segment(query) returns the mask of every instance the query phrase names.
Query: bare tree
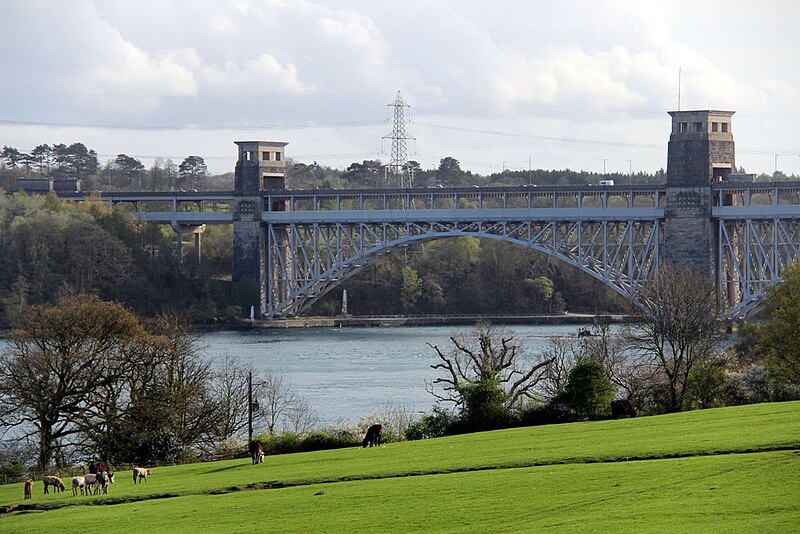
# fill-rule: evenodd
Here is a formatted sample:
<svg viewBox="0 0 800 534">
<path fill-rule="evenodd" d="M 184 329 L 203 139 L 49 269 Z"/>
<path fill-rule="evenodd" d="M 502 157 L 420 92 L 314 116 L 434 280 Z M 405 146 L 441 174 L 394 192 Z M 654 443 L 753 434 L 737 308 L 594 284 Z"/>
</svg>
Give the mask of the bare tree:
<svg viewBox="0 0 800 534">
<path fill-rule="evenodd" d="M 306 399 L 296 395 L 294 399 L 294 403 L 288 407 L 284 418 L 288 428 L 297 433 L 305 433 L 310 431 L 319 423 L 319 418 L 309 404 Z"/>
<path fill-rule="evenodd" d="M 549 359 L 543 379 L 541 382 L 541 388 L 546 397 L 553 398 L 563 392 L 568 381 L 569 372 L 573 368 L 579 357 L 580 351 L 579 341 L 577 339 L 563 338 L 553 338 L 549 340 L 549 347 L 543 354 L 544 358 Z"/>
<path fill-rule="evenodd" d="M 268 369 L 258 382 L 254 381 L 254 395 L 256 399 L 261 399 L 258 403 L 259 407 L 256 411 L 265 422 L 269 433 L 273 434 L 277 425 L 297 403 L 297 397 L 291 388 L 284 375 Z"/>
<path fill-rule="evenodd" d="M 241 364 L 236 357 L 226 354 L 224 358 L 215 371 L 211 385 L 211 394 L 216 406 L 216 411 L 214 437 L 220 440 L 239 434 L 246 430 L 248 422 L 247 391 L 248 373 L 252 371 L 251 367 Z M 258 417 L 259 413 L 255 413 L 254 418 Z"/>
<path fill-rule="evenodd" d="M 639 300 L 645 304 L 645 309 L 638 314 L 638 323 L 626 330 L 626 346 L 638 358 L 643 370 L 648 367 L 654 377 L 660 377 L 667 391 L 667 404 L 664 408 L 669 411 L 681 411 L 685 405 L 689 374 L 697 364 L 713 358 L 716 353 L 721 332 L 720 313 L 715 285 L 711 279 L 691 269 L 669 266 L 661 271 L 657 280 L 644 288 L 639 295 Z"/>
<path fill-rule="evenodd" d="M 142 333 L 141 324 L 132 313 L 119 304 L 101 302 L 94 297 L 79 296 L 64 299 L 55 306 L 33 306 L 23 319 L 19 328 L 12 333 L 9 350 L 0 357 L 0 407 L 3 425 L 19 427 L 25 434 L 35 436 L 39 446 L 37 463 L 40 468 L 47 468 L 52 460 L 57 457 L 65 439 L 78 436 L 89 405 L 97 392 L 118 379 L 116 371 L 122 367 L 128 342 Z"/>
<path fill-rule="evenodd" d="M 435 379 L 426 389 L 438 400 L 452 403 L 458 406 L 462 404 L 464 399 L 459 393 L 459 388 L 465 385 L 497 380 L 505 395 L 505 409 L 515 408 L 523 399 L 534 397 L 537 384 L 544 378 L 547 367 L 554 360 L 546 359 L 524 364 L 519 361 L 520 346 L 514 342 L 514 336 L 487 323 L 477 324 L 472 337 L 452 336 L 450 339 L 454 346 L 453 350 L 446 354 L 437 346 L 428 344 L 436 351 L 440 362 L 430 367 L 444 371 L 444 376 Z M 436 390 L 440 387 L 442 392 Z"/>
</svg>

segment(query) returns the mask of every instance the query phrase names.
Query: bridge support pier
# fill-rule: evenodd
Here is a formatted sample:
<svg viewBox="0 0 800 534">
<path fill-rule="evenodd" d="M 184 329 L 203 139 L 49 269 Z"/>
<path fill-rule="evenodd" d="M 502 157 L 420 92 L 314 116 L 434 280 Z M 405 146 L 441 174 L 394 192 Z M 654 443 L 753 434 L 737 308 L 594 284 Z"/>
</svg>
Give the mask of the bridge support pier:
<svg viewBox="0 0 800 534">
<path fill-rule="evenodd" d="M 186 233 L 193 234 L 195 243 L 194 244 L 195 254 L 197 262 L 200 263 L 202 258 L 201 247 L 202 239 L 201 237 L 206 228 L 206 224 L 196 225 L 182 225 L 174 224 L 170 226 L 176 234 L 176 244 L 177 254 L 180 261 L 183 261 L 183 235 Z"/>
<path fill-rule="evenodd" d="M 285 142 L 250 141 L 238 141 L 238 159 L 235 167 L 233 213 L 234 226 L 232 279 L 234 295 L 245 314 L 254 307 L 255 317 L 261 318 L 270 307 L 270 302 L 273 297 L 275 259 L 269 257 L 269 238 L 266 224 L 261 212 L 286 211 L 286 202 L 278 201 L 269 206 L 264 204 L 263 191 L 286 189 L 286 166 L 284 154 Z"/>
<path fill-rule="evenodd" d="M 664 236 L 664 264 L 689 267 L 716 279 L 721 268 L 716 252 L 719 248 L 717 230 L 712 219 L 713 198 L 711 192 L 711 184 L 725 179 L 735 168 L 734 144 L 731 129 L 731 119 L 733 111 L 674 111 L 669 113 L 672 118 L 672 128 L 668 148 L 668 154 Z"/>
</svg>

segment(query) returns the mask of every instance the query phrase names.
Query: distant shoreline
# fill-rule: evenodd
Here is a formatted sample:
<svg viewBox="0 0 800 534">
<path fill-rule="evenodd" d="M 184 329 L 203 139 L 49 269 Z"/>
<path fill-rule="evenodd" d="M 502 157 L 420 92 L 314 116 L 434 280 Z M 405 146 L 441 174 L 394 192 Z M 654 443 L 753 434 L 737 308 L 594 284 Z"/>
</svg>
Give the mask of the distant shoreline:
<svg viewBox="0 0 800 534">
<path fill-rule="evenodd" d="M 538 325 L 571 324 L 594 324 L 598 317 L 609 317 L 614 323 L 623 322 L 629 318 L 624 315 L 604 315 L 568 313 L 564 314 L 538 315 L 434 315 L 412 316 L 362 316 L 318 317 L 298 317 L 282 319 L 266 320 L 243 321 L 237 325 L 237 329 L 273 329 L 335 327 L 391 327 L 414 326 L 458 325 L 472 325 L 482 321 L 487 321 L 493 324 L 504 325 L 517 325 L 521 324 Z"/>
</svg>

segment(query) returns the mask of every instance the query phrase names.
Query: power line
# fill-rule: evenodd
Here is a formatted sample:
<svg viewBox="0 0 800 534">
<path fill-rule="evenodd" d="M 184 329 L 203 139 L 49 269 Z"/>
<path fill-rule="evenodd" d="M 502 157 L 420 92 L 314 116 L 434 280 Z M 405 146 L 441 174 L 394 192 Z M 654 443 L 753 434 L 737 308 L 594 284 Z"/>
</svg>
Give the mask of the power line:
<svg viewBox="0 0 800 534">
<path fill-rule="evenodd" d="M 168 126 L 144 125 L 94 124 L 60 123 L 54 122 L 23 121 L 0 119 L 0 125 L 71 128 L 87 128 L 134 131 L 195 131 L 218 130 L 228 131 L 239 130 L 279 130 L 302 129 L 329 128 L 369 127 L 387 124 L 385 119 L 375 120 L 363 120 L 320 123 L 256 125 L 216 125 L 204 126 L 198 125 Z"/>
<path fill-rule="evenodd" d="M 540 140 L 587 144 L 610 146 L 621 146 L 664 150 L 666 145 L 661 144 L 652 144 L 634 143 L 618 141 L 593 139 L 571 138 L 530 134 L 482 129 L 452 126 L 417 121 L 415 124 L 426 128 L 456 131 L 460 131 L 477 134 Z"/>
</svg>

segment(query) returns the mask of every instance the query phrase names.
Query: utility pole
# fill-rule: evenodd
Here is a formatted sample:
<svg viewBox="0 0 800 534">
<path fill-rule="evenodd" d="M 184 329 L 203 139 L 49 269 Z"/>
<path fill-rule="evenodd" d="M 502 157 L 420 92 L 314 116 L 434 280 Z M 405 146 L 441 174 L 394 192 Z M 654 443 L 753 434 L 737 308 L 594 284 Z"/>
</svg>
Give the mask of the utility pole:
<svg viewBox="0 0 800 534">
<path fill-rule="evenodd" d="M 253 409 L 252 386 L 252 371 L 248 371 L 248 444 L 252 442 L 253 432 Z"/>
</svg>

